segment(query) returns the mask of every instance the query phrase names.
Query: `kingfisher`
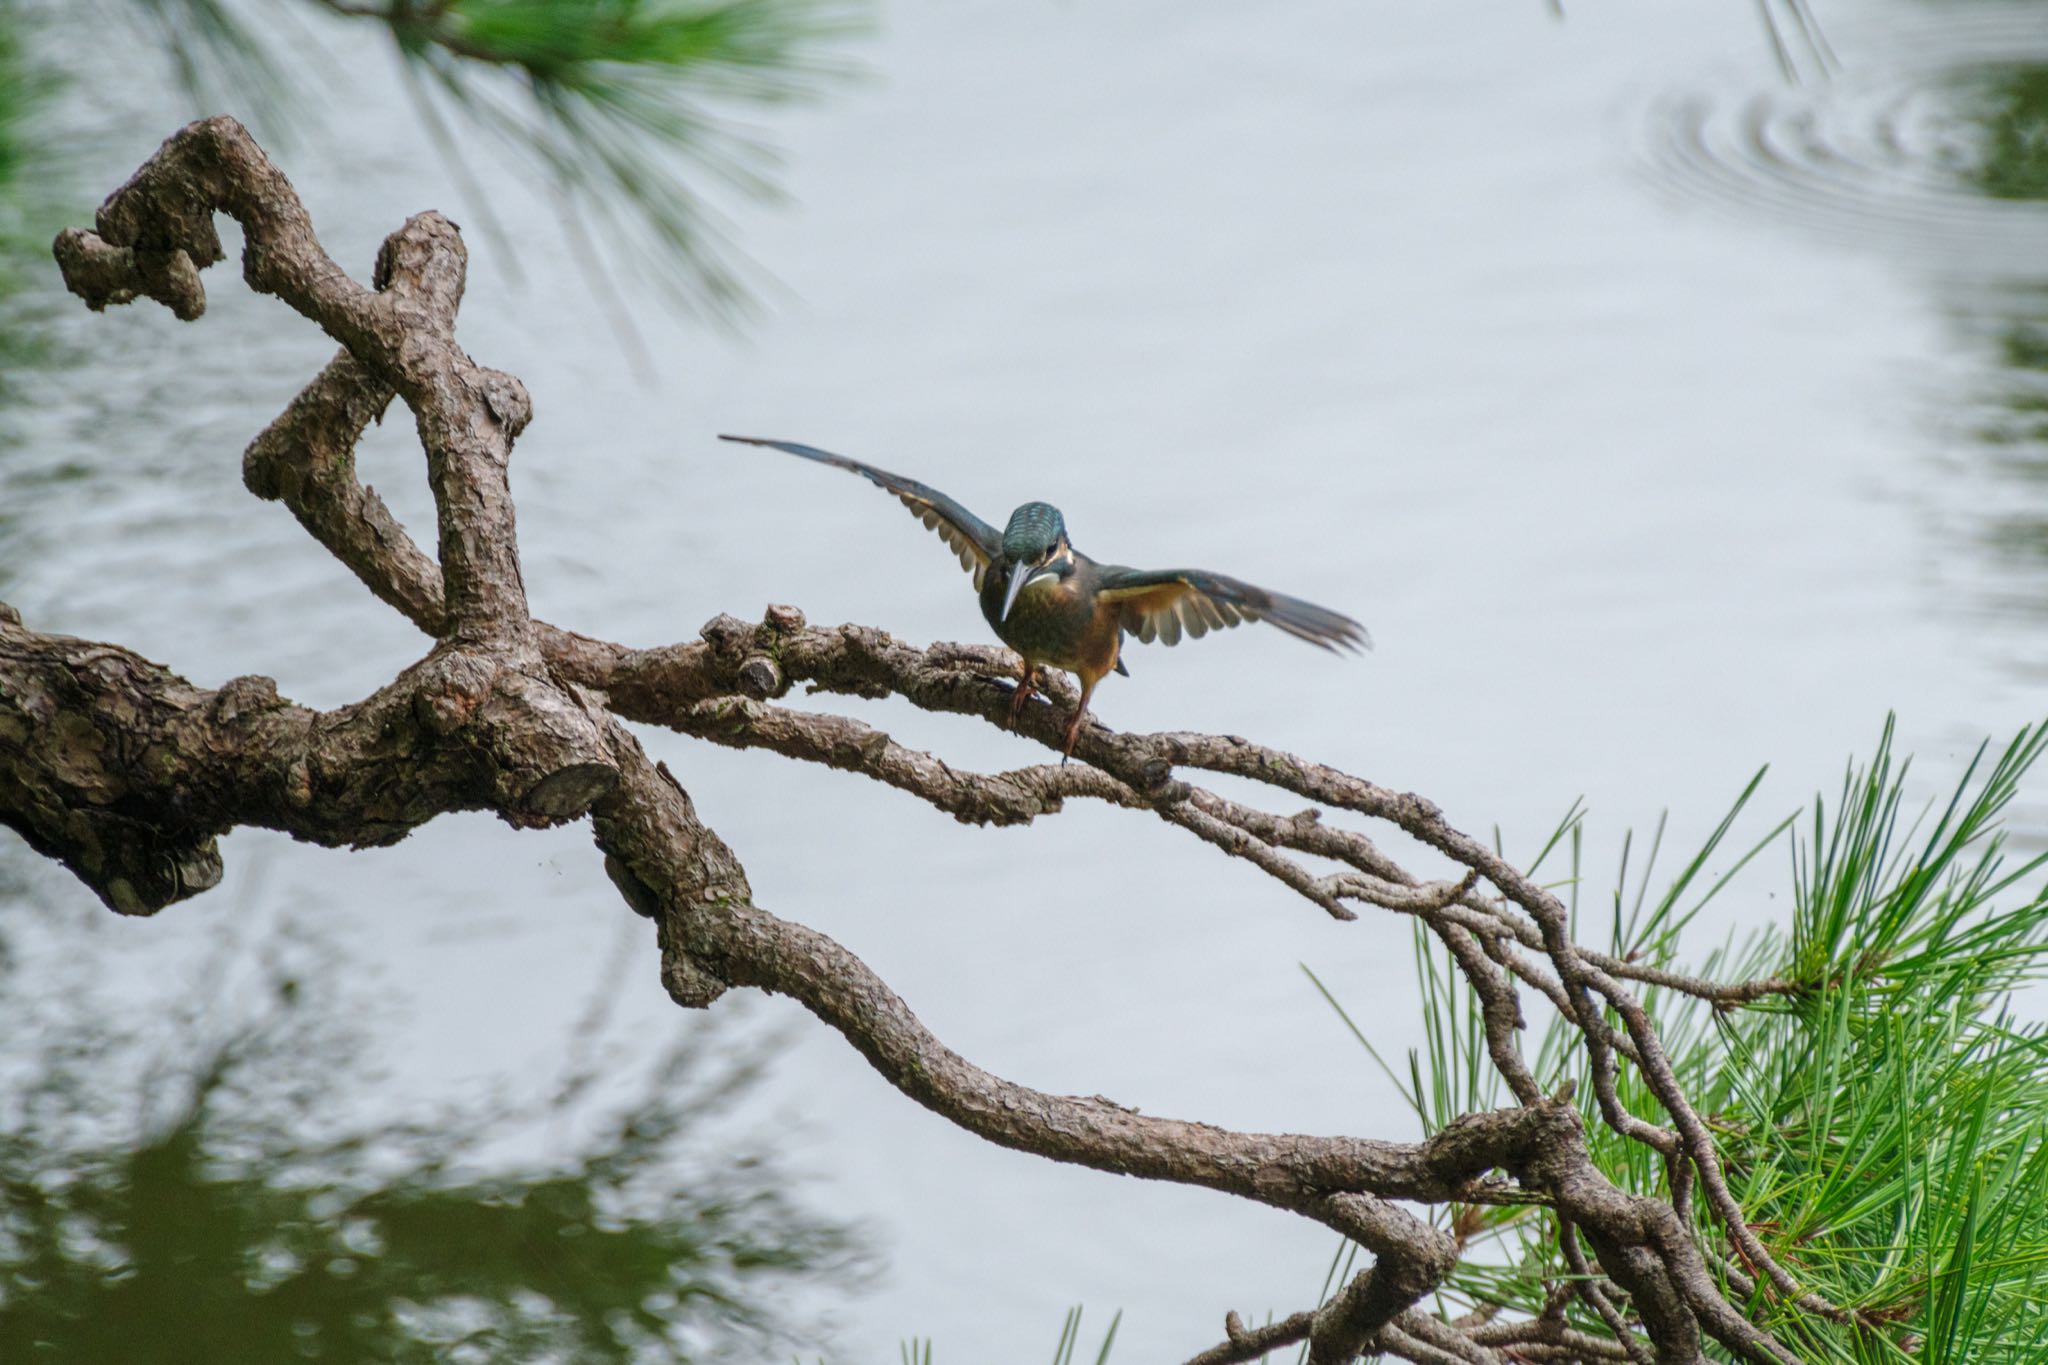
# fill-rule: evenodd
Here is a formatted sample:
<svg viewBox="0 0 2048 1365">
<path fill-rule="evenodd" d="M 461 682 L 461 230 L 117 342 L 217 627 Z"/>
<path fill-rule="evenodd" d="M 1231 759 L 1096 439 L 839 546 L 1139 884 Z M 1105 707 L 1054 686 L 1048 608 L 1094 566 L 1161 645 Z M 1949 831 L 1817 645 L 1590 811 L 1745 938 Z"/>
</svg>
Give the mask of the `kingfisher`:
<svg viewBox="0 0 2048 1365">
<path fill-rule="evenodd" d="M 1094 688 L 1111 672 L 1129 676 L 1121 655 L 1125 636 L 1172 645 L 1242 621 L 1263 620 L 1304 641 L 1330 651 L 1370 649 L 1370 636 L 1356 620 L 1320 606 L 1216 573 L 1193 569 L 1145 570 L 1097 562 L 1072 547 L 1061 511 L 1044 501 L 1019 505 L 1000 531 L 936 488 L 812 445 L 723 434 L 722 440 L 770 448 L 859 474 L 896 497 L 952 550 L 973 577 L 983 615 L 999 638 L 1022 657 L 1021 676 L 1009 707 L 1009 724 L 1015 728 L 1033 691 L 1036 671 L 1048 667 L 1073 673 L 1081 684 L 1080 697 L 1063 733 L 1063 761 L 1072 755 Z"/>
</svg>

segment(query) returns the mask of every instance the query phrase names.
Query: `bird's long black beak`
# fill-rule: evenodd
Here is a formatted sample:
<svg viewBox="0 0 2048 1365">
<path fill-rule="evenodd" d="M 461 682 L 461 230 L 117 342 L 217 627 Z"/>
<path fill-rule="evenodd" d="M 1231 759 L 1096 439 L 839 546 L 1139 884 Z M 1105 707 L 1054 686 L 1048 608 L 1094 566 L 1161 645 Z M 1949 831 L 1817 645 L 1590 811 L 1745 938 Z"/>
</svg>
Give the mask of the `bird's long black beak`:
<svg viewBox="0 0 2048 1365">
<path fill-rule="evenodd" d="M 1002 618 L 1005 622 L 1025 583 L 1033 571 L 1033 566 L 1026 562 L 1017 562 L 1011 566 L 1007 583 L 1002 614 Z"/>
</svg>

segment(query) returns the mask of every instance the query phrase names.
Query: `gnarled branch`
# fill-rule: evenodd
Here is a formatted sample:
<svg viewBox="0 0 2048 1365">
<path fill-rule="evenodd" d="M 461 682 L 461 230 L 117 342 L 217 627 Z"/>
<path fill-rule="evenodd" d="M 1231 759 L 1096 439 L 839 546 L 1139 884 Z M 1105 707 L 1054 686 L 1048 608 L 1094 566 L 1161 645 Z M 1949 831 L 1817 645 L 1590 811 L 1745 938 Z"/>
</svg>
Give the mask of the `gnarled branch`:
<svg viewBox="0 0 2048 1365">
<path fill-rule="evenodd" d="M 1704 1336 L 1749 1361 L 1790 1362 L 1786 1349 L 1732 1306 L 1688 1222 L 1695 1181 L 1743 1260 L 1814 1311 L 1839 1311 L 1801 1290 L 1749 1229 L 1631 980 L 1730 1006 L 1798 988 L 1783 981 L 1715 984 L 1589 951 L 1571 941 L 1564 907 L 1511 864 L 1452 826 L 1432 803 L 1236 737 L 1084 731 L 1072 766 L 1038 765 L 995 774 L 961 771 L 856 719 L 778 705 L 791 690 L 905 699 L 919 708 L 1006 723 L 1016 662 L 992 646 L 910 646 L 868 626 L 811 627 L 794 608 L 772 607 L 760 623 L 719 616 L 693 641 L 633 650 L 530 618 L 506 468 L 531 406 L 518 380 L 476 365 L 453 339 L 465 257 L 454 226 L 431 212 L 411 219 L 384 244 L 367 288 L 328 259 L 292 187 L 237 123 L 212 118 L 177 133 L 99 211 L 96 230 L 63 233 L 55 250 L 68 283 L 93 308 L 152 297 L 188 320 L 204 312 L 201 271 L 222 258 L 214 212 L 243 223 L 245 279 L 317 323 L 342 349 L 243 456 L 250 491 L 285 503 L 315 539 L 434 641 L 427 655 L 363 701 L 325 713 L 288 703 L 265 678 L 202 689 L 123 649 L 36 632 L 0 608 L 0 817 L 122 911 L 149 912 L 219 882 L 218 833 L 252 823 L 332 846 L 387 843 L 446 810 L 488 809 L 519 825 L 589 817 L 608 874 L 632 908 L 656 921 L 664 984 L 680 1005 L 706 1008 L 730 988 L 755 987 L 798 1000 L 905 1095 L 987 1141 L 1089 1168 L 1205 1187 L 1314 1219 L 1363 1245 L 1373 1260 L 1324 1303 L 1259 1330 L 1229 1317 L 1225 1342 L 1195 1359 L 1237 1362 L 1299 1340 L 1324 1364 L 1376 1352 L 1419 1362 L 1539 1359 L 1697 1361 Z M 1234 1131 L 1019 1086 L 949 1050 L 862 960 L 823 934 L 757 906 L 738 856 L 701 820 L 680 781 L 644 754 L 627 720 L 867 776 L 970 823 L 1025 824 L 1081 798 L 1149 812 L 1255 867 L 1339 919 L 1367 906 L 1416 917 L 1443 941 L 1481 1002 L 1489 1055 L 1517 1098 L 1514 1107 L 1465 1115 L 1419 1143 Z M 1572 1326 L 1557 1309 L 1532 1320 L 1444 1319 L 1421 1305 L 1455 1271 L 1463 1244 L 1401 1205 L 1533 1204 L 1555 1219 L 1587 1312 Z M 1601 1121 L 1667 1158 L 1671 1200 L 1620 1189 L 1596 1166 L 1572 1095 L 1544 1095 L 1520 1055 L 1521 986 L 1533 988 L 1578 1028 Z M 396 398 L 413 413 L 438 514 L 434 554 L 425 553 L 354 473 L 356 441 Z M 1331 811 L 1385 823 L 1461 866 L 1456 880 L 1422 881 Z M 1310 807 L 1285 815 L 1210 792 L 1183 772 L 1242 777 Z M 1624 1109 L 1616 1082 L 1622 1064 L 1637 1066 L 1674 1126 L 1660 1127 Z M 1056 749 L 1061 714 L 1028 705 L 1018 733 Z"/>
</svg>

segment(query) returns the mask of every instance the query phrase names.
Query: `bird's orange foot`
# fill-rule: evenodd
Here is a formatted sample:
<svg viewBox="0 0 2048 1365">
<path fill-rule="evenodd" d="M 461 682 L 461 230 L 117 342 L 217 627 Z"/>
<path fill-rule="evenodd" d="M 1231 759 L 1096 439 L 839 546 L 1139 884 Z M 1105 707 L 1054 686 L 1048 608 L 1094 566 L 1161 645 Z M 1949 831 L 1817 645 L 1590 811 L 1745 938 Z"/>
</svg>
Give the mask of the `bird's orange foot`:
<svg viewBox="0 0 2048 1365">
<path fill-rule="evenodd" d="M 1016 686 L 1008 713 L 1008 726 L 1015 730 L 1021 722 L 1024 708 L 1033 692 L 1030 675 L 1027 666 L 1027 672 Z"/>
</svg>

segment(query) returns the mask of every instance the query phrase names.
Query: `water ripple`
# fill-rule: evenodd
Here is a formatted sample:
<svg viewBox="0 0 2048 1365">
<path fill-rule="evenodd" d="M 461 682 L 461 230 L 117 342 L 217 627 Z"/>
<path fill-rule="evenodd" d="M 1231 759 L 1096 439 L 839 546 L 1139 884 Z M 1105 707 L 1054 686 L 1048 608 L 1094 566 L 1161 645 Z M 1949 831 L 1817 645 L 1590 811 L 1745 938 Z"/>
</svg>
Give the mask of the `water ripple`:
<svg viewBox="0 0 2048 1365">
<path fill-rule="evenodd" d="M 1798 87 L 1693 89 L 1656 98 L 1640 121 L 1639 159 L 1652 182 L 1685 199 L 1767 216 L 1836 241 L 1908 254 L 1935 269 L 1981 275 L 2048 275 L 2048 9 L 1993 4 L 1907 18 L 1854 32 L 1842 72 L 1829 80 Z"/>
</svg>

